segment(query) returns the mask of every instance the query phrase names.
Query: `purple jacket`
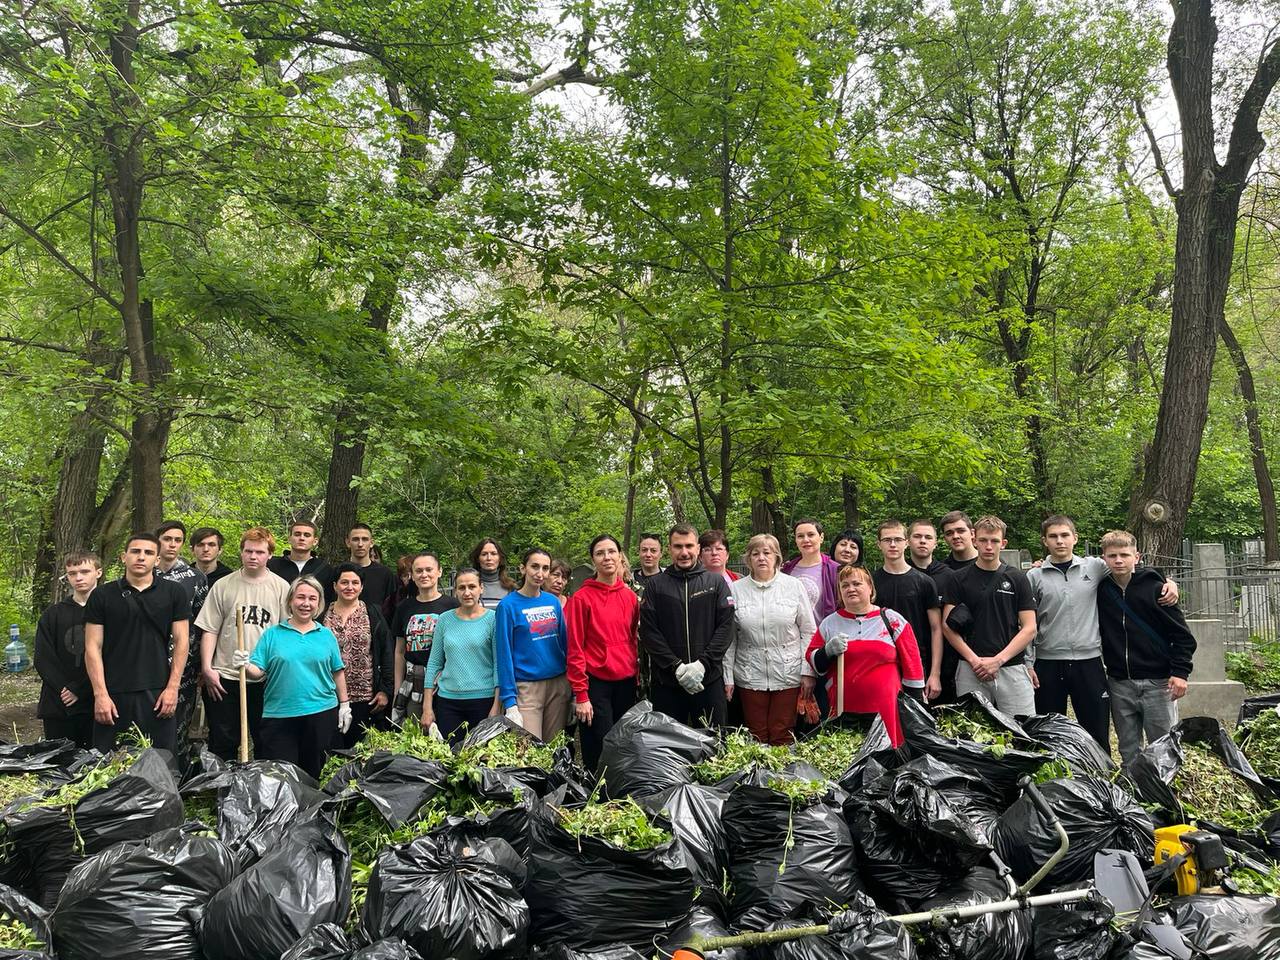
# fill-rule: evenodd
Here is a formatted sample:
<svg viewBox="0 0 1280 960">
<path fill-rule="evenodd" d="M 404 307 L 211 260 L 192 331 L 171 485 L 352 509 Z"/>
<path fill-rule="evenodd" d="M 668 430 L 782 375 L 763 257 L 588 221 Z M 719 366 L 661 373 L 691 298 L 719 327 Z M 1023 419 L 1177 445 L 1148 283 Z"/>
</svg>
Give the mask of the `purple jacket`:
<svg viewBox="0 0 1280 960">
<path fill-rule="evenodd" d="M 823 619 L 836 611 L 839 606 L 838 601 L 837 578 L 839 565 L 830 557 L 822 553 L 821 558 L 822 571 L 821 576 L 822 588 L 815 614 L 816 622 L 821 623 Z M 789 574 L 798 566 L 801 558 L 797 556 L 785 562 L 782 567 L 782 572 Z"/>
</svg>

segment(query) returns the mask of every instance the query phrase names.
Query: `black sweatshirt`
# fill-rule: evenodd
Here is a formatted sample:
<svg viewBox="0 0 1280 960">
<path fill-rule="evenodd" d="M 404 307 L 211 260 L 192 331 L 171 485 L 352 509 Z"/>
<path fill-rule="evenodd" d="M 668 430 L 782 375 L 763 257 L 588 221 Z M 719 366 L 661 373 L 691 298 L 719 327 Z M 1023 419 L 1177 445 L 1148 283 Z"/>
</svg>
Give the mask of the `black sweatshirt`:
<svg viewBox="0 0 1280 960">
<path fill-rule="evenodd" d="M 92 690 L 84 664 L 84 637 L 85 609 L 69 597 L 46 609 L 39 620 L 34 641 L 34 664 L 43 681 L 37 708 L 37 717 L 43 719 L 59 719 L 91 713 L 93 708 Z M 63 706 L 59 693 L 65 687 L 79 698 L 70 708 Z"/>
<path fill-rule="evenodd" d="M 666 686 L 675 685 L 675 670 L 680 664 L 699 660 L 705 668 L 704 687 L 721 681 L 723 658 L 732 639 L 735 620 L 732 596 L 722 575 L 707 570 L 697 562 L 691 569 L 681 570 L 673 564 L 660 573 L 647 579 L 640 605 L 639 640 L 651 659 L 654 681 Z"/>
<path fill-rule="evenodd" d="M 1127 587 L 1121 588 L 1109 575 L 1101 581 L 1097 594 L 1099 621 L 1104 661 L 1108 675 L 1117 679 L 1165 679 L 1171 677 L 1187 678 L 1191 674 L 1196 641 L 1177 605 L 1163 606 L 1156 602 L 1164 586 L 1164 577 L 1152 567 L 1137 567 Z"/>
</svg>

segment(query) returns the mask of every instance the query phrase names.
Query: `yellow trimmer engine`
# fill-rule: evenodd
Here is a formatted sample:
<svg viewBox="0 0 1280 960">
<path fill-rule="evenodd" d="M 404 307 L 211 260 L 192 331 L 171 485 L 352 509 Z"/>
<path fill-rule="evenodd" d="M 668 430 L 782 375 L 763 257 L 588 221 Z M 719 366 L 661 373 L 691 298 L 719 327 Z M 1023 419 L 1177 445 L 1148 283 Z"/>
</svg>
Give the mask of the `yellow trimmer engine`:
<svg viewBox="0 0 1280 960">
<path fill-rule="evenodd" d="M 1178 895 L 1193 895 L 1220 884 L 1223 872 L 1229 863 L 1220 836 L 1185 824 L 1156 828 L 1154 862 L 1157 867 L 1176 860 L 1173 871 Z"/>
</svg>

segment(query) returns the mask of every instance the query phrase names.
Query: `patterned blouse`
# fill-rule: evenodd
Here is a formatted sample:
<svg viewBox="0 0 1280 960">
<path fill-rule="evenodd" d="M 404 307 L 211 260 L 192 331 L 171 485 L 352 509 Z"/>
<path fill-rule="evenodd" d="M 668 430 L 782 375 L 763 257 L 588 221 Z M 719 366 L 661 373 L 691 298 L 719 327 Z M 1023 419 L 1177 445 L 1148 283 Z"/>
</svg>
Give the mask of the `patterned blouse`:
<svg viewBox="0 0 1280 960">
<path fill-rule="evenodd" d="M 336 636 L 344 665 L 348 697 L 354 703 L 371 701 L 373 694 L 373 674 L 371 626 L 367 608 L 363 602 L 359 602 L 343 624 L 339 619 L 333 606 L 325 614 L 324 623 Z"/>
</svg>

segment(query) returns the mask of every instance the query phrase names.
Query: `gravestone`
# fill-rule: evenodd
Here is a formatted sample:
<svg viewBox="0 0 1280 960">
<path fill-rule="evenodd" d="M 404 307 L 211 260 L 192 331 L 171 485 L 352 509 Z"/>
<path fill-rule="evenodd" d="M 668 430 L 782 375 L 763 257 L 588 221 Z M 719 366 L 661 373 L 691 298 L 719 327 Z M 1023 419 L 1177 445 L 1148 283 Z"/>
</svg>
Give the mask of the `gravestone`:
<svg viewBox="0 0 1280 960">
<path fill-rule="evenodd" d="M 1220 619 L 1189 619 L 1186 623 L 1196 638 L 1197 644 L 1187 694 L 1179 703 L 1179 718 L 1202 716 L 1215 717 L 1228 728 L 1234 726 L 1239 708 L 1246 695 L 1244 684 L 1227 679 L 1225 668 L 1225 635 L 1224 622 Z"/>
</svg>

